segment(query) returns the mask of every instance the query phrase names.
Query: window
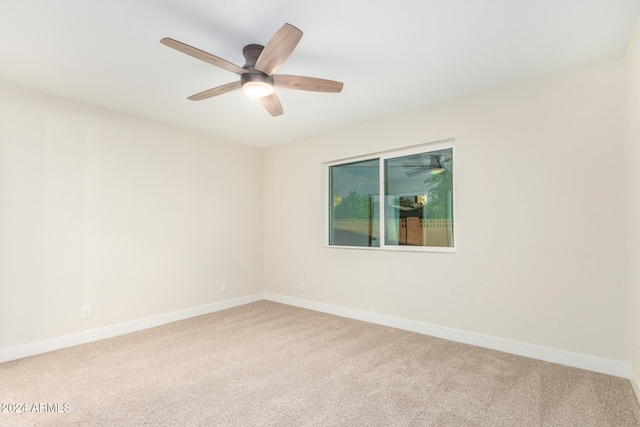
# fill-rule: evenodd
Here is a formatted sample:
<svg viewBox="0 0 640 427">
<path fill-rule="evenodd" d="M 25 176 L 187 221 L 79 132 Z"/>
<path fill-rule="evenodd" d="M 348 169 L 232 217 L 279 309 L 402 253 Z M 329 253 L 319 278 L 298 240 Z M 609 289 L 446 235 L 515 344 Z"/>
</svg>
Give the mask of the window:
<svg viewBox="0 0 640 427">
<path fill-rule="evenodd" d="M 330 167 L 331 199 L 329 244 L 343 246 L 379 246 L 379 221 L 380 215 L 379 208 L 380 162 L 378 158 L 369 160 L 338 165 Z"/>
<path fill-rule="evenodd" d="M 454 247 L 453 174 L 453 148 L 451 144 L 439 143 L 403 151 L 396 151 L 372 156 L 358 160 L 328 165 L 329 212 L 328 219 L 328 245 L 333 246 L 360 247 L 376 247 L 388 249 L 399 249 L 446 250 Z"/>
</svg>

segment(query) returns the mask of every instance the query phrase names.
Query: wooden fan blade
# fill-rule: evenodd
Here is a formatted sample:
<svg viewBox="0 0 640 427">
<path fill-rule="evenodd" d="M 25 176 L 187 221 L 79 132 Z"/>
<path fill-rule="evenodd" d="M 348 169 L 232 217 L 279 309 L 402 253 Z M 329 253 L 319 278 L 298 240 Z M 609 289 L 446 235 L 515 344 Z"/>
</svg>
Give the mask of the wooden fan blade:
<svg viewBox="0 0 640 427">
<path fill-rule="evenodd" d="M 241 88 L 241 81 L 230 83 L 210 89 L 188 97 L 188 99 L 194 101 L 198 101 L 206 99 L 227 93 L 231 91 L 236 90 Z"/>
<path fill-rule="evenodd" d="M 282 87 L 290 89 L 320 92 L 340 93 L 344 85 L 340 82 L 329 80 L 311 77 L 291 75 L 285 75 L 277 74 L 273 75 L 274 81 L 274 85 L 278 87 Z"/>
<path fill-rule="evenodd" d="M 285 61 L 295 49 L 303 34 L 298 28 L 286 23 L 277 31 L 262 51 L 255 64 L 256 69 L 268 75 L 272 75 Z"/>
<path fill-rule="evenodd" d="M 170 38 L 162 38 L 161 43 L 167 46 L 198 59 L 240 75 L 248 72 L 248 71 L 234 64 L 223 59 L 201 50 Z"/>
<path fill-rule="evenodd" d="M 412 177 L 423 174 L 429 172 L 432 168 L 428 166 L 419 166 L 411 170 L 405 172 L 406 177 Z"/>
<path fill-rule="evenodd" d="M 269 96 L 261 98 L 260 97 L 260 101 L 267 111 L 274 117 L 282 115 L 284 111 L 280 101 L 275 92 Z"/>
</svg>

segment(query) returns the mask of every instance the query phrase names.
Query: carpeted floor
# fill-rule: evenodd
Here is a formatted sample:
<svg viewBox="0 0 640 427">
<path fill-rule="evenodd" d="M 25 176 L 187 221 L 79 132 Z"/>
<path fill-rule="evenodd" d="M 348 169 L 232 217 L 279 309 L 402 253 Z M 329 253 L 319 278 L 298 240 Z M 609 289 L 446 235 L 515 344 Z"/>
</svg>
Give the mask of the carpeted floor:
<svg viewBox="0 0 640 427">
<path fill-rule="evenodd" d="M 628 380 L 484 349 L 266 301 L 251 304 L 110 339 L 0 364 L 0 426 L 362 426 L 640 426 L 640 408 Z M 26 412 L 10 412 L 20 408 Z"/>
</svg>

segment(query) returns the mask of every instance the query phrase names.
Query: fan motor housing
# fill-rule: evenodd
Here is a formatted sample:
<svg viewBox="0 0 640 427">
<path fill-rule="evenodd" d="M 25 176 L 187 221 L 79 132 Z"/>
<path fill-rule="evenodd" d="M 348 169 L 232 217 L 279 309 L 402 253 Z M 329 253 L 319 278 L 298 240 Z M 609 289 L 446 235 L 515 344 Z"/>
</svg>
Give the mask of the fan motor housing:
<svg viewBox="0 0 640 427">
<path fill-rule="evenodd" d="M 244 68 L 250 72 L 241 75 L 241 84 L 243 85 L 248 82 L 262 82 L 267 83 L 272 86 L 274 85 L 274 81 L 273 77 L 269 76 L 264 73 L 254 69 L 253 67 Z"/>
</svg>

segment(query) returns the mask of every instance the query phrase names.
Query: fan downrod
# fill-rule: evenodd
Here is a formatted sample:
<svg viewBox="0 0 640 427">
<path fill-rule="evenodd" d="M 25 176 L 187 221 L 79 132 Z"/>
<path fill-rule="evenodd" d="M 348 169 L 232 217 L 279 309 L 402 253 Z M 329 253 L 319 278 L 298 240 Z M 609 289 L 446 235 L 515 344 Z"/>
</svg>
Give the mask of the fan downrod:
<svg viewBox="0 0 640 427">
<path fill-rule="evenodd" d="M 257 44 L 249 44 L 243 48 L 243 55 L 246 61 L 243 67 L 248 72 L 241 75 L 241 84 L 243 85 L 249 82 L 259 82 L 266 83 L 273 87 L 274 85 L 274 78 L 259 70 L 255 69 L 255 63 L 262 52 L 264 48 L 264 46 Z"/>
</svg>

